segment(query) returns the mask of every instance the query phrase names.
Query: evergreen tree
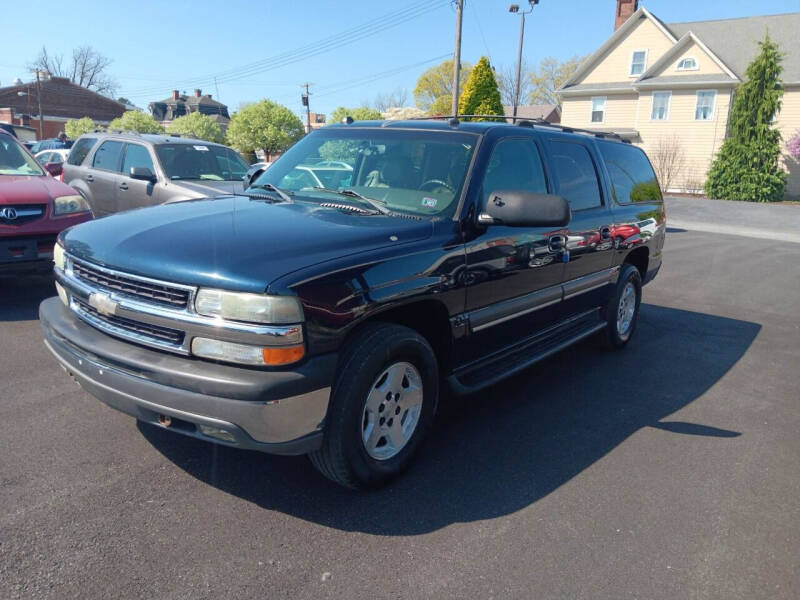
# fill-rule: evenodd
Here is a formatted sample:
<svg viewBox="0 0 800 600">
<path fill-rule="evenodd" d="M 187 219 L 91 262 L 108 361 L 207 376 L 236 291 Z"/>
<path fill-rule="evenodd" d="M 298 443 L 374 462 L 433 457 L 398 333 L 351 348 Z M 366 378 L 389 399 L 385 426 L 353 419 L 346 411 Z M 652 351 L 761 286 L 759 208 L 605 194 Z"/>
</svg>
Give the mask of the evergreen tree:
<svg viewBox="0 0 800 600">
<path fill-rule="evenodd" d="M 777 45 L 768 36 L 760 43 L 761 51 L 746 69 L 746 80 L 735 93 L 729 121 L 729 136 L 723 144 L 709 172 L 705 187 L 706 194 L 711 198 L 760 202 L 778 201 L 783 198 L 787 175 L 779 165 L 781 135 L 772 125 L 773 118 L 780 110 L 783 88 L 781 83 L 782 57 Z"/>
<path fill-rule="evenodd" d="M 472 114 L 505 115 L 497 82 L 488 60 L 485 56 L 481 58 L 473 68 L 466 83 L 458 104 L 459 114 Z"/>
</svg>

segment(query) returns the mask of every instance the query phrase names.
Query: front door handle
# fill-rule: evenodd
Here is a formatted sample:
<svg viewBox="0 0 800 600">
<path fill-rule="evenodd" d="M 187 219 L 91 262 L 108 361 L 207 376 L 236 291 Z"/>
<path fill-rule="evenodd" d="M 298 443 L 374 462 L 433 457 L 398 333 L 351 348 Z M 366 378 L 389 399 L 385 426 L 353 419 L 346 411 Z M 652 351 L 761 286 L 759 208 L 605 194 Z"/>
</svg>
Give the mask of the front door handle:
<svg viewBox="0 0 800 600">
<path fill-rule="evenodd" d="M 611 236 L 611 231 L 610 227 L 606 226 L 605 226 L 600 229 L 600 232 L 602 239 L 609 239 Z"/>
<path fill-rule="evenodd" d="M 92 181 L 93 183 L 94 179 L 92 175 L 87 175 L 86 177 L 86 181 L 91 183 Z"/>
<path fill-rule="evenodd" d="M 128 190 L 128 186 L 126 182 L 125 184 L 124 182 L 119 185 L 119 189 L 124 190 Z"/>
<path fill-rule="evenodd" d="M 563 250 L 565 246 L 566 242 L 566 236 L 558 234 L 556 235 L 551 235 L 548 239 L 548 247 L 551 252 L 559 252 Z"/>
</svg>

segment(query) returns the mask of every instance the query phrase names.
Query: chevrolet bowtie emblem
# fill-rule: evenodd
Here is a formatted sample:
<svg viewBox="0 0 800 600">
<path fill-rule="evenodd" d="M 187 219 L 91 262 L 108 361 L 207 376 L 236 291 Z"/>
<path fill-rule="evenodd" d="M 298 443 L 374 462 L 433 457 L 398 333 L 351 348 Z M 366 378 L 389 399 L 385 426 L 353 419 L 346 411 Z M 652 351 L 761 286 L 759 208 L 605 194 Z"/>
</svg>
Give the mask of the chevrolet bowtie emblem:
<svg viewBox="0 0 800 600">
<path fill-rule="evenodd" d="M 118 303 L 112 299 L 108 294 L 102 293 L 92 293 L 89 297 L 89 305 L 93 307 L 101 314 L 107 316 L 111 316 L 115 314 Z"/>
</svg>

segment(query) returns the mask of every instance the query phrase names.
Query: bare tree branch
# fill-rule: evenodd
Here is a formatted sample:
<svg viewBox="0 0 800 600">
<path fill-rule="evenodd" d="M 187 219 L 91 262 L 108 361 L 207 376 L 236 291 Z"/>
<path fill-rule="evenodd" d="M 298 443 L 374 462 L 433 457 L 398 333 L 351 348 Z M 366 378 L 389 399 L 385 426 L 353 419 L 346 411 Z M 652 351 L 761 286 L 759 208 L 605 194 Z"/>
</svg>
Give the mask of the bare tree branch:
<svg viewBox="0 0 800 600">
<path fill-rule="evenodd" d="M 650 154 L 651 159 L 662 190 L 664 192 L 671 188 L 677 177 L 683 168 L 684 160 L 684 153 L 682 144 L 678 135 L 674 134 L 669 136 L 663 136 L 659 138 L 654 150 Z"/>
<path fill-rule="evenodd" d="M 514 104 L 516 85 L 516 64 L 500 68 L 495 74 L 500 92 L 503 105 L 510 106 Z M 531 72 L 525 59 L 523 59 L 521 68 L 520 89 L 516 104 L 518 105 L 524 105 L 532 89 L 531 80 Z"/>
<path fill-rule="evenodd" d="M 404 107 L 408 99 L 408 92 L 406 88 L 398 87 L 391 92 L 385 93 L 379 93 L 372 104 L 375 108 L 381 112 L 383 112 L 390 108 L 399 107 Z"/>
<path fill-rule="evenodd" d="M 76 84 L 113 98 L 118 84 L 107 71 L 113 61 L 90 46 L 81 46 L 73 50 L 70 65 L 64 65 L 64 55 L 50 55 L 44 45 L 36 58 L 29 66 L 33 69 L 48 72 L 51 76 L 68 78 Z"/>
</svg>

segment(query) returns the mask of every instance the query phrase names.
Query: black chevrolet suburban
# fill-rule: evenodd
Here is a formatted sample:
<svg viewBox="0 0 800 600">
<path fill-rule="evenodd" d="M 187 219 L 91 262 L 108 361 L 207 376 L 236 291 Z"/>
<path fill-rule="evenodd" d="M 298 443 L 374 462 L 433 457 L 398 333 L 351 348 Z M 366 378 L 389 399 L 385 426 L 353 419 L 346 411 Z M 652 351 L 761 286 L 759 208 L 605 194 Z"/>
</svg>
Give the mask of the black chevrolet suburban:
<svg viewBox="0 0 800 600">
<path fill-rule="evenodd" d="M 642 288 L 660 269 L 667 222 L 657 180 L 644 152 L 614 136 L 535 122 L 505 123 L 451 121 L 346 122 L 311 132 L 264 172 L 255 172 L 234 195 L 133 210 L 74 227 L 60 235 L 54 258 L 57 294 L 39 307 L 45 342 L 66 371 L 92 395 L 135 418 L 179 433 L 222 444 L 280 454 L 306 454 L 326 477 L 351 488 L 376 487 L 402 471 L 410 462 L 433 422 L 442 385 L 459 394 L 476 392 L 594 333 L 612 348 L 624 347 L 635 331 Z"/>
</svg>

